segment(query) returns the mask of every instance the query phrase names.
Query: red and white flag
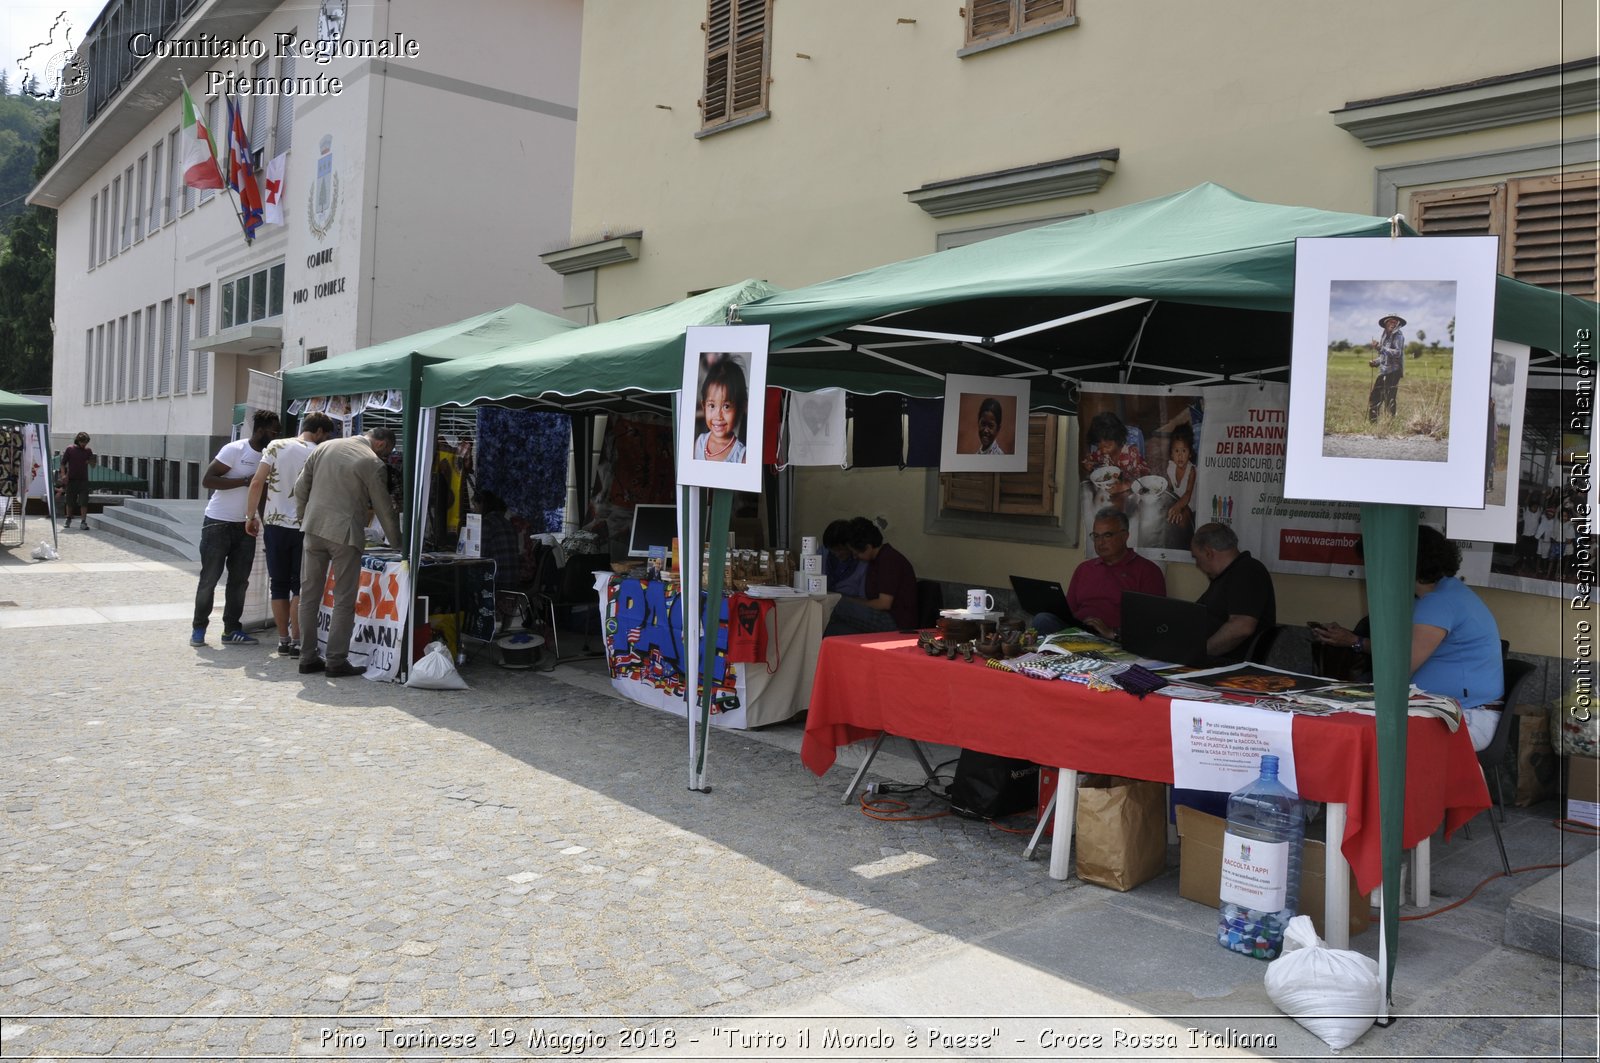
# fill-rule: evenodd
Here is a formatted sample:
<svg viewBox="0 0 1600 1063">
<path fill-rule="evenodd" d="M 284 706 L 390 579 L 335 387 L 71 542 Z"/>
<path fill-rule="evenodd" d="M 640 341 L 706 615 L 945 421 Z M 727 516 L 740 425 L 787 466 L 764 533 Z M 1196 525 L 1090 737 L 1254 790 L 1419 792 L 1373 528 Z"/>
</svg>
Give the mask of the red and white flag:
<svg viewBox="0 0 1600 1063">
<path fill-rule="evenodd" d="M 183 182 L 186 186 L 201 189 L 220 189 L 225 186 L 217 161 L 214 143 L 207 127 L 186 86 L 182 90 L 183 108 L 182 131 L 183 149 L 182 161 L 183 171 Z"/>
<path fill-rule="evenodd" d="M 284 224 L 282 198 L 284 192 L 287 152 L 272 159 L 265 168 L 262 188 L 263 224 Z"/>
</svg>

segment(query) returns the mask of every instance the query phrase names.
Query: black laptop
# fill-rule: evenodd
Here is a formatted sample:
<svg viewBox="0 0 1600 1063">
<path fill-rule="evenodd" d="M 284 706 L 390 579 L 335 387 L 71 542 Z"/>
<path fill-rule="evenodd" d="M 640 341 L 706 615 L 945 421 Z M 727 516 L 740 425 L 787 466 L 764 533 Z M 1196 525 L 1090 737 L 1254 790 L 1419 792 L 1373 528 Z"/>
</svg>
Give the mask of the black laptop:
<svg viewBox="0 0 1600 1063">
<path fill-rule="evenodd" d="M 1059 582 L 1036 579 L 1012 574 L 1010 581 L 1021 609 L 1030 616 L 1045 613 L 1052 614 L 1069 626 L 1078 626 L 1073 618 L 1062 586 Z"/>
<path fill-rule="evenodd" d="M 1188 666 L 1202 666 L 1210 662 L 1205 648 L 1207 639 L 1226 619 L 1208 606 L 1181 599 L 1124 591 L 1122 597 L 1121 645 L 1127 650 L 1146 658 Z"/>
</svg>

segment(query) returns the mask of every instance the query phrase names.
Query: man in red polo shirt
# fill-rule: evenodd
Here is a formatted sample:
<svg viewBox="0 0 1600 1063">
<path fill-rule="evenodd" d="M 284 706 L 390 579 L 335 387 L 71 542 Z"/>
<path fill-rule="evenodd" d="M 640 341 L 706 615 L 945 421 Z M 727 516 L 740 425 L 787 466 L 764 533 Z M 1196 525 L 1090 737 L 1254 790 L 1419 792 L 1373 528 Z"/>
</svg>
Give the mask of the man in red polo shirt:
<svg viewBox="0 0 1600 1063">
<path fill-rule="evenodd" d="M 1066 593 L 1067 602 L 1075 621 L 1109 638 L 1121 629 L 1121 601 L 1123 591 L 1129 590 L 1160 596 L 1166 595 L 1164 575 L 1157 566 L 1128 547 L 1129 530 L 1127 514 L 1108 506 L 1097 512 L 1093 525 L 1092 542 L 1096 557 L 1083 562 L 1073 571 Z M 1041 635 L 1051 634 L 1065 626 L 1064 619 L 1043 612 L 1033 618 L 1032 625 Z"/>
</svg>

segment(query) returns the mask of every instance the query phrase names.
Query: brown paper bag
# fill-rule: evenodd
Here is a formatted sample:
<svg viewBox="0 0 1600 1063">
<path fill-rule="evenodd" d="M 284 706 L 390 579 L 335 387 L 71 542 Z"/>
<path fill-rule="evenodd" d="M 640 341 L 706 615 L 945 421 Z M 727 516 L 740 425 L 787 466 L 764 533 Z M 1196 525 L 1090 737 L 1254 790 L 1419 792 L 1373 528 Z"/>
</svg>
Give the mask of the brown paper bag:
<svg viewBox="0 0 1600 1063">
<path fill-rule="evenodd" d="M 1166 865 L 1166 784 L 1107 775 L 1084 775 L 1079 784 L 1075 830 L 1078 878 L 1119 891 L 1127 891 L 1163 873 Z"/>
<path fill-rule="evenodd" d="M 1518 715 L 1516 721 L 1516 757 L 1514 779 L 1515 795 L 1508 795 L 1511 803 L 1518 807 L 1528 807 L 1556 794 L 1559 760 L 1552 746 L 1548 716 L 1542 712 L 1537 715 Z"/>
</svg>

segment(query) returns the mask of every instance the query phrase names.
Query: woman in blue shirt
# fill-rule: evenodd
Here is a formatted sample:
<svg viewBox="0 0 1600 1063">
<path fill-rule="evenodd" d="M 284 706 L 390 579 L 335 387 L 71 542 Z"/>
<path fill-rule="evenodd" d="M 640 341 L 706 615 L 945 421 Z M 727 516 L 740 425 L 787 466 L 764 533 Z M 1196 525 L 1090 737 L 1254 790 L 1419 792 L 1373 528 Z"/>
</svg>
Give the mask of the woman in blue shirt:
<svg viewBox="0 0 1600 1063">
<path fill-rule="evenodd" d="M 1498 627 L 1490 610 L 1471 589 L 1455 577 L 1462 559 L 1459 546 L 1431 527 L 1419 526 L 1411 653 L 1412 682 L 1422 690 L 1455 698 L 1460 703 L 1475 749 L 1487 747 L 1498 723 L 1504 691 L 1504 672 Z M 1319 641 L 1370 653 L 1364 639 L 1334 623 L 1313 632 Z"/>
</svg>

